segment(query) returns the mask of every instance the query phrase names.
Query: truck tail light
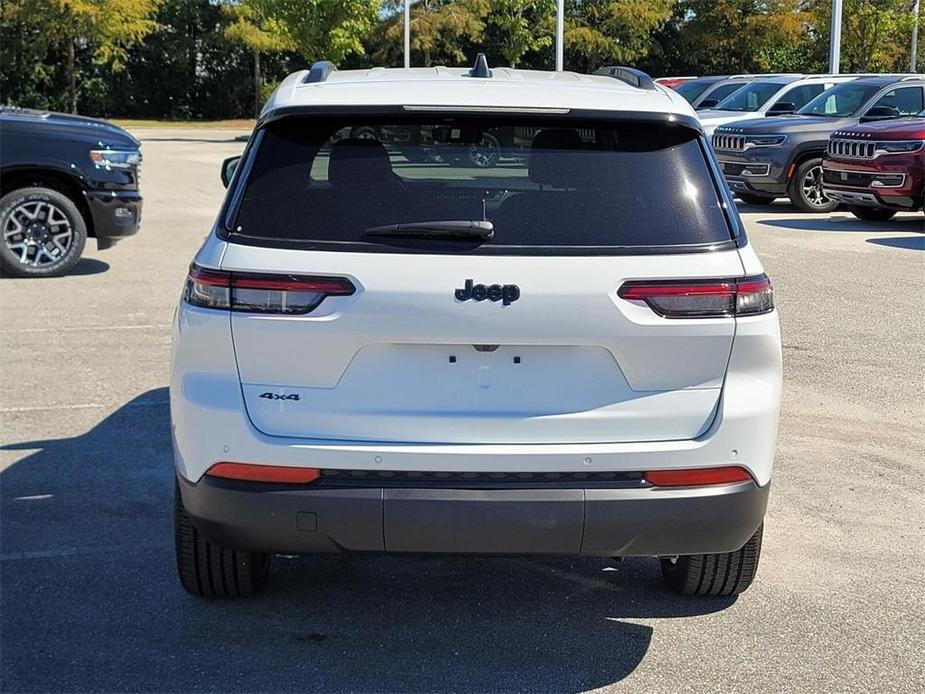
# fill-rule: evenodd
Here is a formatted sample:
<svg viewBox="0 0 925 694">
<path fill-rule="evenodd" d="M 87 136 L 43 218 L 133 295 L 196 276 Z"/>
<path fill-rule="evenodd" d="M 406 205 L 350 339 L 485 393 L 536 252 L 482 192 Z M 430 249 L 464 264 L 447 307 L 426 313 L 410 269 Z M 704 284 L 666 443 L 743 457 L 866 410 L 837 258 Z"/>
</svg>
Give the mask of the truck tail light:
<svg viewBox="0 0 925 694">
<path fill-rule="evenodd" d="M 726 467 L 649 471 L 644 474 L 646 481 L 655 486 L 663 487 L 696 486 L 712 485 L 748 481 L 753 479 L 748 471 L 741 467 L 735 466 Z"/>
<path fill-rule="evenodd" d="M 355 287 L 349 279 L 342 277 L 331 277 L 230 272 L 210 270 L 194 265 L 189 270 L 183 299 L 193 305 L 208 308 L 247 312 L 293 315 L 311 313 L 327 296 L 347 296 L 355 293 Z"/>
<path fill-rule="evenodd" d="M 773 311 L 773 293 L 768 276 L 762 275 L 738 279 L 727 279 L 680 281 L 674 280 L 660 281 L 632 281 L 623 283 L 617 295 L 626 300 L 644 302 L 656 313 L 667 318 L 699 318 L 756 315 Z"/>
</svg>

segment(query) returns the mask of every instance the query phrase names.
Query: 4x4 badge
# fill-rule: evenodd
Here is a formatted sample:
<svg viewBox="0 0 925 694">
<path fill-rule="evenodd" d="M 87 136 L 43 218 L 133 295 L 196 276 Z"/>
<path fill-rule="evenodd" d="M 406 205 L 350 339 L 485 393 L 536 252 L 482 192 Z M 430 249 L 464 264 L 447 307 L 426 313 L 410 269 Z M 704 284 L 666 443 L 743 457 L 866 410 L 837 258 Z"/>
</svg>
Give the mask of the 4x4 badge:
<svg viewBox="0 0 925 694">
<path fill-rule="evenodd" d="M 513 284 L 507 285 L 494 284 L 490 285 L 478 284 L 474 284 L 472 279 L 467 279 L 463 288 L 457 288 L 455 291 L 455 299 L 462 302 L 471 299 L 478 302 L 487 299 L 494 302 L 502 301 L 503 305 L 509 305 L 520 298 L 520 290 L 518 286 Z"/>
</svg>

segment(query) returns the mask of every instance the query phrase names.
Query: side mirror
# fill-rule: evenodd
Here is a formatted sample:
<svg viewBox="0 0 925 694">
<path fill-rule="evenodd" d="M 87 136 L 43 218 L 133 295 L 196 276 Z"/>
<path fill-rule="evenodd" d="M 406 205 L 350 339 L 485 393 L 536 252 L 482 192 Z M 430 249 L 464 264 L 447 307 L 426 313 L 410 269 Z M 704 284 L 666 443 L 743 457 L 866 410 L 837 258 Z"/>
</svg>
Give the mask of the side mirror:
<svg viewBox="0 0 925 694">
<path fill-rule="evenodd" d="M 774 116 L 790 114 L 794 113 L 797 109 L 795 104 L 791 102 L 778 102 L 773 104 L 766 113 L 766 116 Z"/>
<path fill-rule="evenodd" d="M 703 100 L 696 108 L 696 110 L 700 110 L 711 109 L 715 107 L 720 101 L 712 98 Z"/>
<path fill-rule="evenodd" d="M 883 120 L 894 119 L 899 116 L 899 112 L 894 108 L 887 106 L 875 106 L 867 111 L 859 120 L 862 122 L 869 122 Z"/>
<path fill-rule="evenodd" d="M 228 187 L 233 177 L 237 167 L 242 157 L 239 155 L 227 158 L 223 161 L 221 169 L 221 178 L 224 188 Z"/>
</svg>

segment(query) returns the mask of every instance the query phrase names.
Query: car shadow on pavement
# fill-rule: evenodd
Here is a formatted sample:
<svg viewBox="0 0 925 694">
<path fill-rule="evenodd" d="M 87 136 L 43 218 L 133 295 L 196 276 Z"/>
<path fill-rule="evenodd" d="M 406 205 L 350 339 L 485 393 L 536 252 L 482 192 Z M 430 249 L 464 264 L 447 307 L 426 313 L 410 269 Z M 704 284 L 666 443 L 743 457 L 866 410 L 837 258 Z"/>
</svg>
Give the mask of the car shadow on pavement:
<svg viewBox="0 0 925 694">
<path fill-rule="evenodd" d="M 171 508 L 173 476 L 166 388 L 152 390 L 125 404 L 82 435 L 57 440 L 23 441 L 2 449 L 32 452 L 0 474 L 0 564 L 4 580 L 0 606 L 0 674 L 4 691 L 427 691 L 449 689 L 473 691 L 584 690 L 609 685 L 626 677 L 643 662 L 653 636 L 653 627 L 637 620 L 705 615 L 730 607 L 735 599 L 683 599 L 664 591 L 655 560 L 640 560 L 367 556 L 277 557 L 267 590 L 255 600 L 232 602 L 197 599 L 182 592 L 174 572 Z"/>
<path fill-rule="evenodd" d="M 759 224 L 775 227 L 803 231 L 844 232 L 861 232 L 865 233 L 884 232 L 922 232 L 925 228 L 925 220 L 919 215 L 902 216 L 885 221 L 875 222 L 860 220 L 850 215 L 838 216 L 820 215 L 820 216 L 791 219 L 766 219 L 758 220 Z"/>
<path fill-rule="evenodd" d="M 925 251 L 925 236 L 913 236 L 909 237 L 898 237 L 876 238 L 866 239 L 867 243 L 889 247 Z"/>
</svg>

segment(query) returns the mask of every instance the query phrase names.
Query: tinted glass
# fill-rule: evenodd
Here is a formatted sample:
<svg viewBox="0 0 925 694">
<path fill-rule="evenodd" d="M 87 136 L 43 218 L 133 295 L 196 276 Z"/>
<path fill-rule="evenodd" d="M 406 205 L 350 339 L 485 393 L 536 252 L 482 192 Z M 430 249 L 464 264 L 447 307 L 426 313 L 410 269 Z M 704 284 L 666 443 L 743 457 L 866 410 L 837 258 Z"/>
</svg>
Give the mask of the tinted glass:
<svg viewBox="0 0 925 694">
<path fill-rule="evenodd" d="M 730 233 L 705 156 L 695 133 L 686 127 L 649 122 L 584 124 L 449 118 L 427 122 L 391 118 L 387 120 L 330 120 L 291 118 L 267 126 L 232 227 L 234 237 L 337 250 L 370 250 L 499 253 L 549 252 L 549 248 L 581 250 L 708 243 L 730 240 Z M 370 227 L 418 222 L 486 219 L 494 224 L 494 237 L 488 240 L 385 237 L 370 233 Z"/>
<path fill-rule="evenodd" d="M 690 103 L 691 103 L 707 89 L 713 82 L 709 80 L 698 80 L 694 79 L 683 83 L 674 89 L 680 94 Z"/>
<path fill-rule="evenodd" d="M 711 91 L 707 96 L 707 98 L 721 101 L 745 86 L 743 83 L 734 83 L 730 84 L 722 85 Z"/>
<path fill-rule="evenodd" d="M 792 103 L 796 109 L 800 109 L 815 97 L 822 93 L 825 89 L 824 84 L 811 84 L 809 85 L 802 85 L 784 93 L 775 103 Z"/>
<path fill-rule="evenodd" d="M 780 90 L 783 85 L 779 83 L 769 82 L 754 82 L 742 88 L 716 106 L 716 110 L 723 110 L 749 112 L 757 111 L 775 94 Z"/>
<path fill-rule="evenodd" d="M 883 95 L 874 105 L 874 107 L 886 107 L 895 111 L 897 117 L 902 116 L 914 115 L 923 109 L 923 93 L 921 88 L 917 87 L 908 87 L 893 90 Z"/>
<path fill-rule="evenodd" d="M 879 87 L 875 85 L 867 85 L 849 82 L 834 86 L 823 92 L 799 110 L 799 114 L 835 117 L 847 117 L 852 115 L 878 91 Z"/>
</svg>

